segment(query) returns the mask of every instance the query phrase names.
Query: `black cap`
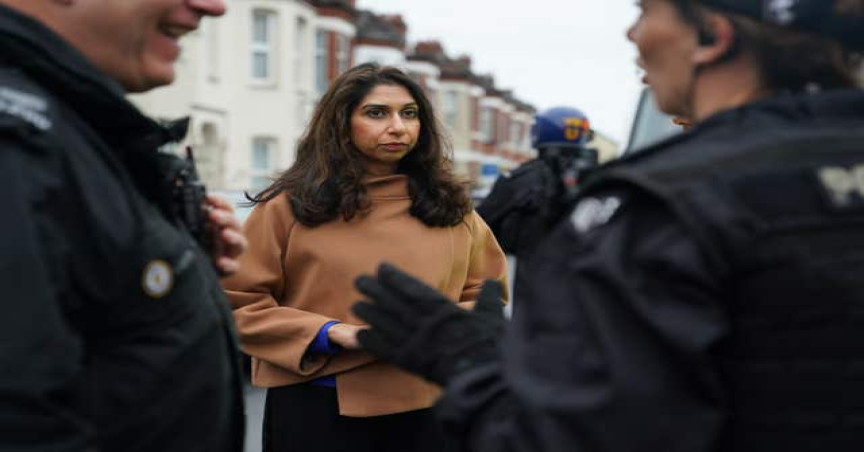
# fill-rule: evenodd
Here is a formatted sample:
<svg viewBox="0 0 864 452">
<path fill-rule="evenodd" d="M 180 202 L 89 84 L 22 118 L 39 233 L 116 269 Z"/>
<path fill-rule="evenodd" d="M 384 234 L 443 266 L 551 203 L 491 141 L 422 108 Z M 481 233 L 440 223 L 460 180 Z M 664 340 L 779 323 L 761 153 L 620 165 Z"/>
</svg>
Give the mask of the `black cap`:
<svg viewBox="0 0 864 452">
<path fill-rule="evenodd" d="M 813 32 L 834 39 L 855 50 L 864 50 L 864 16 L 839 15 L 835 12 L 836 0 L 697 0 L 702 4 L 720 10 L 741 14 L 765 23 Z"/>
</svg>

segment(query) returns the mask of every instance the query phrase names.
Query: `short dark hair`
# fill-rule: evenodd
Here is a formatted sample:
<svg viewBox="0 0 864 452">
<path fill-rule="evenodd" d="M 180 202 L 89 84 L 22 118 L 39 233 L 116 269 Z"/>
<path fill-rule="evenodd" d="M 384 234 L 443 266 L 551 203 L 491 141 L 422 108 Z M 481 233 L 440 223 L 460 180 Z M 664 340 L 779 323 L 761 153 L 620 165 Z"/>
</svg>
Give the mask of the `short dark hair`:
<svg viewBox="0 0 864 452">
<path fill-rule="evenodd" d="M 457 180 L 452 171 L 451 149 L 442 133 L 431 103 L 420 86 L 409 76 L 397 68 L 368 63 L 351 68 L 334 80 L 317 105 L 309 125 L 299 143 L 295 162 L 268 187 L 249 200 L 255 203 L 266 202 L 283 192 L 287 192 L 293 213 L 299 222 L 307 226 L 316 226 L 335 219 L 340 216 L 347 221 L 367 211 L 371 205 L 363 180 L 364 170 L 359 152 L 351 141 L 351 115 L 363 98 L 379 85 L 397 85 L 406 89 L 418 105 L 420 128 L 417 144 L 399 163 L 397 172 L 407 175 L 409 192 L 412 202 L 410 213 L 427 225 L 439 227 L 457 225 L 472 209 L 466 185 Z"/>
<path fill-rule="evenodd" d="M 815 34 L 764 23 L 743 15 L 719 11 L 715 11 L 728 17 L 736 32 L 736 41 L 722 62 L 742 51 L 750 52 L 759 66 L 765 88 L 775 92 L 785 92 L 798 93 L 807 91 L 815 87 L 822 89 L 836 89 L 851 88 L 857 85 L 856 72 L 860 69 L 861 55 L 851 51 L 835 40 Z M 703 33 L 707 30 L 703 17 L 705 13 L 713 10 L 700 4 L 699 0 L 669 0 L 674 4 L 684 20 L 692 24 Z M 836 0 L 836 7 L 839 14 L 860 14 L 864 7 L 864 0 Z"/>
</svg>

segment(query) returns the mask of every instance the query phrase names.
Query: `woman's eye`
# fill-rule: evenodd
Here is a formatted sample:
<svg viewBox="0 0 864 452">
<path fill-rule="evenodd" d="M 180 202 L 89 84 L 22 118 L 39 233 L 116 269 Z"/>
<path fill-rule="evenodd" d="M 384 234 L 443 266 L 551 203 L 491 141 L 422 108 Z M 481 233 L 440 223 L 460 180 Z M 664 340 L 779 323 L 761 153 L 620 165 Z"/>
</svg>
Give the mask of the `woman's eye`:
<svg viewBox="0 0 864 452">
<path fill-rule="evenodd" d="M 419 112 L 417 110 L 413 109 L 408 109 L 410 110 L 404 110 L 401 115 L 405 118 L 411 119 L 415 119 L 419 116 Z"/>
<path fill-rule="evenodd" d="M 372 118 L 381 118 L 386 117 L 386 112 L 382 110 L 378 109 L 374 109 L 376 110 L 371 110 L 367 111 L 367 116 L 368 116 Z"/>
</svg>

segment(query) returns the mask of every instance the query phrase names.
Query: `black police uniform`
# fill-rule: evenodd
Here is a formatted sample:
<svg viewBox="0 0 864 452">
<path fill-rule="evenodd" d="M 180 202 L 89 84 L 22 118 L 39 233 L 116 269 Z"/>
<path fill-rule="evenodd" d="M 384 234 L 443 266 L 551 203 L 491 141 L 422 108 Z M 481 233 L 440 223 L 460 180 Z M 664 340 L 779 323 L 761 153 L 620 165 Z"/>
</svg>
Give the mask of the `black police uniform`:
<svg viewBox="0 0 864 452">
<path fill-rule="evenodd" d="M 143 115 L 124 99 L 122 88 L 92 67 L 83 56 L 42 25 L 0 5 L 0 188 L 3 215 L 0 224 L 0 288 L 3 302 L 0 333 L 0 451 L 242 451 L 242 383 L 231 316 L 212 266 L 190 236 L 169 219 L 170 206 L 156 148 L 171 138 L 170 133 Z"/>
<path fill-rule="evenodd" d="M 850 90 L 795 97 L 780 97 L 719 114 L 691 131 L 603 169 L 588 181 L 570 218 L 558 226 L 530 262 L 520 299 L 521 307 L 498 360 L 453 377 L 440 407 L 442 418 L 476 451 L 737 451 L 864 451 L 864 161 L 864 91 Z"/>
<path fill-rule="evenodd" d="M 504 251 L 508 254 L 517 256 L 524 260 L 540 240 L 560 218 L 561 204 L 558 200 L 562 198 L 562 182 L 550 165 L 542 159 L 535 159 L 520 166 L 511 172 L 501 175 L 493 186 L 489 194 L 475 210 L 489 226 Z"/>
</svg>

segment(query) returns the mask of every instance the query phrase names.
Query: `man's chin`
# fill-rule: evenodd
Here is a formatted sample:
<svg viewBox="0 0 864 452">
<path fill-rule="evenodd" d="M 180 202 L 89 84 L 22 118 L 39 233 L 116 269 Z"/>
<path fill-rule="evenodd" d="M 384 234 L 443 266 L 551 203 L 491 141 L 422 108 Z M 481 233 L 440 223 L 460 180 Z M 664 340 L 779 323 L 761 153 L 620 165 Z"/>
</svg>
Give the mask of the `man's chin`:
<svg viewBox="0 0 864 452">
<path fill-rule="evenodd" d="M 175 81 L 175 73 L 173 68 L 170 70 L 154 71 L 149 73 L 143 74 L 141 76 L 118 80 L 128 93 L 142 93 L 162 86 L 169 85 Z"/>
</svg>

